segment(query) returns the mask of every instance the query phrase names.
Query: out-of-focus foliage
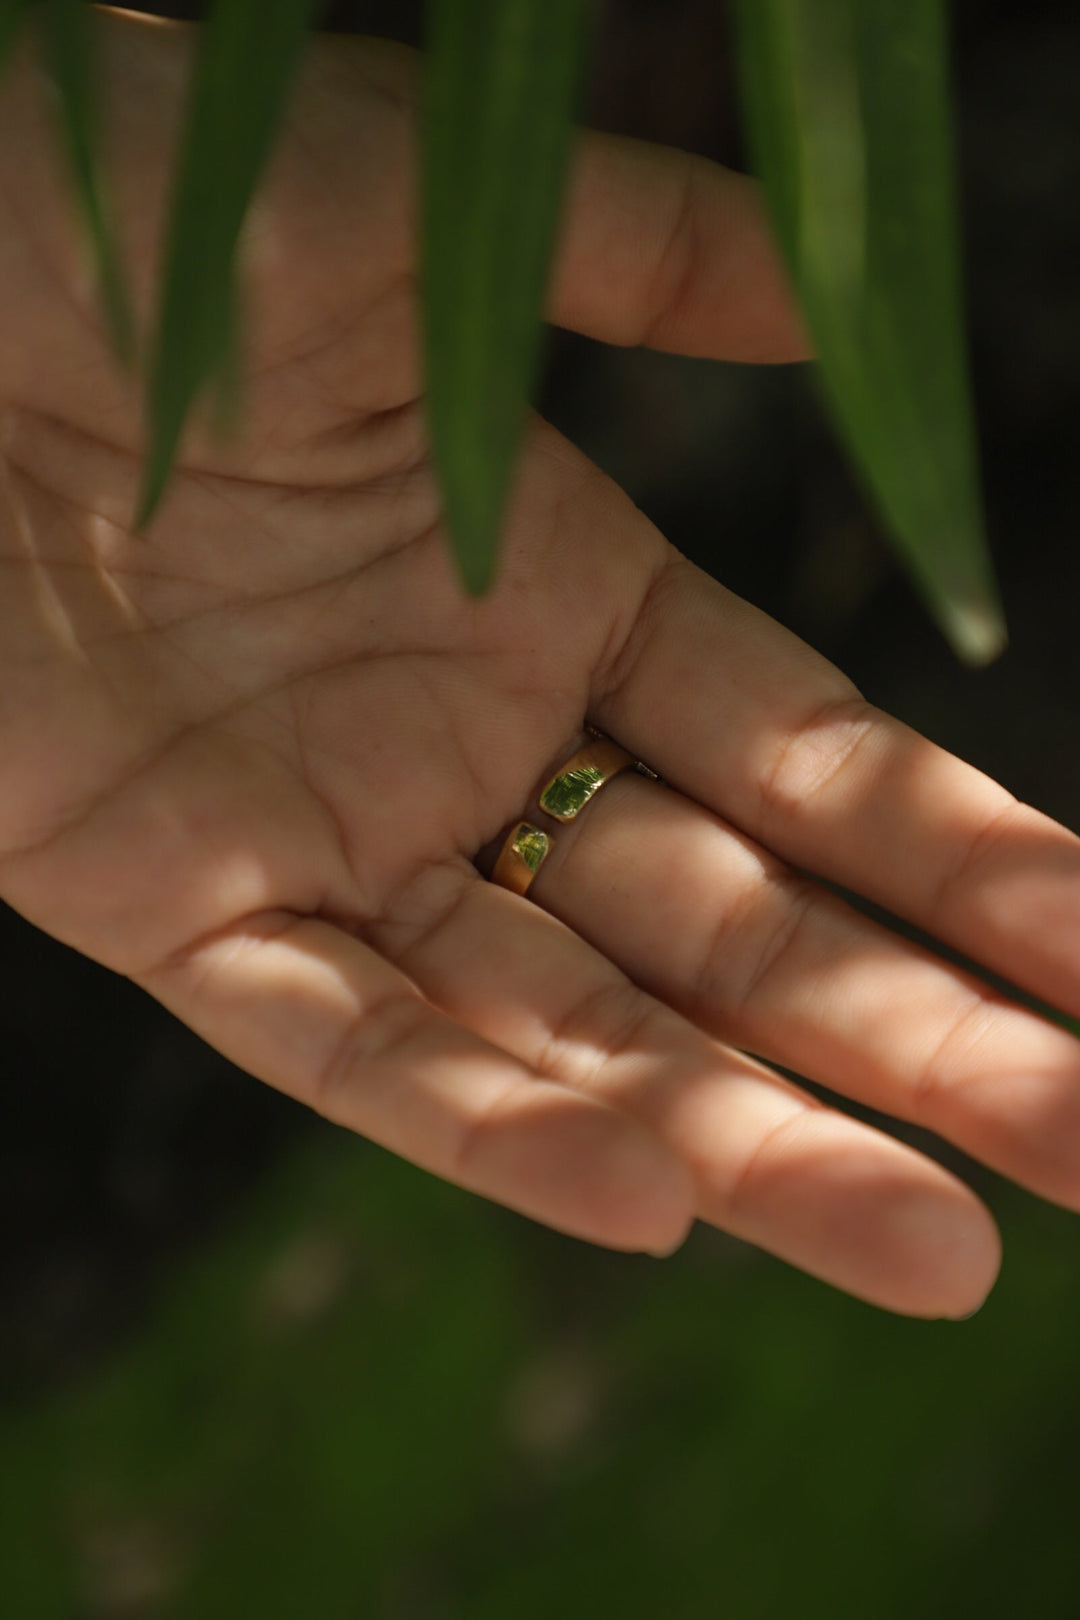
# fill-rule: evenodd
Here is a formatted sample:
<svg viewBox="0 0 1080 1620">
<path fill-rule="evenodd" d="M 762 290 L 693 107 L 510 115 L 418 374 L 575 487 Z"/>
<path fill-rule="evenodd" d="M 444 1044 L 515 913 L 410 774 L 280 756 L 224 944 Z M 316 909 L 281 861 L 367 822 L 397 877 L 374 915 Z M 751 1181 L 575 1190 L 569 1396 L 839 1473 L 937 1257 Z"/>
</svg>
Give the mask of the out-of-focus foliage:
<svg viewBox="0 0 1080 1620">
<path fill-rule="evenodd" d="M 874 1311 L 702 1229 L 674 1262 L 602 1254 L 532 1227 L 381 1153 L 326 1135 L 267 1184 L 245 1220 L 166 1295 L 152 1329 L 91 1383 L 0 1423 L 0 1550 L 9 1610 L 23 1620 L 128 1614 L 186 1620 L 392 1617 L 547 1620 L 552 1613 L 774 1620 L 779 1614 L 949 1620 L 962 1613 L 1072 1616 L 1075 1345 L 1080 1328 L 1070 1218 L 1017 1195 L 1004 1197 L 1008 1270 L 982 1314 L 970 1324 L 910 1322 Z"/>
<path fill-rule="evenodd" d="M 237 300 L 235 254 L 242 226 L 286 108 L 289 89 L 303 53 L 309 26 L 321 7 L 318 0 L 215 0 L 200 41 L 173 200 L 158 327 L 149 381 L 149 441 L 137 525 L 145 526 L 163 494 L 190 410 L 209 380 L 223 376 L 227 391 L 238 383 L 234 357 Z M 225 418 L 233 415 L 234 405 L 226 401 Z"/>
<path fill-rule="evenodd" d="M 107 189 L 102 180 L 98 152 L 98 117 L 94 81 L 94 13 L 79 0 L 0 0 L 0 76 L 23 23 L 33 16 L 38 23 L 45 48 L 45 58 L 56 86 L 62 136 L 66 145 L 74 184 L 75 202 L 83 218 L 93 252 L 102 305 L 112 343 L 120 362 L 129 366 L 134 358 L 134 333 L 131 309 L 111 221 Z"/>
<path fill-rule="evenodd" d="M 447 525 L 464 583 L 475 594 L 486 589 L 492 578 L 507 488 L 537 367 L 542 310 L 574 120 L 576 91 L 590 11 L 585 0 L 428 0 L 429 61 L 425 84 L 423 295 L 429 428 L 443 492 Z"/>
<path fill-rule="evenodd" d="M 94 79 L 94 12 L 79 0 L 36 0 L 49 65 L 59 94 L 58 98 L 78 201 L 92 245 L 104 312 L 115 351 L 122 364 L 130 365 L 134 358 L 135 341 L 132 311 L 109 214 L 108 195 L 101 176 L 98 154 L 98 117 Z"/>
<path fill-rule="evenodd" d="M 740 60 L 751 143 L 767 189 L 778 234 L 814 338 L 824 386 L 843 436 L 929 606 L 958 653 L 976 663 L 1000 653 L 1006 637 L 984 533 L 965 360 L 943 0 L 739 0 Z"/>
<path fill-rule="evenodd" d="M 2 73 L 8 53 L 17 35 L 26 13 L 28 0 L 0 0 L 0 73 Z"/>
<path fill-rule="evenodd" d="M 965 363 L 943 0 L 741 0 L 739 42 L 749 128 L 782 243 L 819 350 L 823 381 L 842 435 L 905 561 L 954 649 L 974 662 L 995 656 L 1006 634 L 984 536 Z M 540 320 L 573 129 L 576 91 L 591 9 L 587 0 L 427 0 L 429 44 L 424 133 L 422 280 L 429 423 L 451 545 L 468 590 L 482 593 L 492 581 L 507 490 L 538 359 Z M 144 526 L 162 496 L 191 410 L 210 380 L 222 385 L 224 422 L 233 418 L 241 377 L 235 328 L 240 309 L 235 253 L 244 219 L 282 119 L 307 28 L 320 12 L 319 0 L 212 0 L 200 50 L 171 214 L 163 293 L 148 382 L 149 442 L 137 523 Z M 130 319 L 94 155 L 86 6 L 78 0 L 40 0 L 83 212 L 94 244 L 106 314 L 119 353 L 132 351 Z M 23 11 L 23 0 L 0 0 L 0 59 Z"/>
</svg>

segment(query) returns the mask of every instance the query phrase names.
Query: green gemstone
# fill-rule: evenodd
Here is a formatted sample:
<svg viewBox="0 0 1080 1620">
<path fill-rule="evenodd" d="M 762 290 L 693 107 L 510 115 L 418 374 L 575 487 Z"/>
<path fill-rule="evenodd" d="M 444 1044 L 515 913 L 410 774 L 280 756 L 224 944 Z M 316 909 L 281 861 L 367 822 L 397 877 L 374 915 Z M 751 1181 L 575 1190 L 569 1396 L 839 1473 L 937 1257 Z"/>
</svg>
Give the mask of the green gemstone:
<svg viewBox="0 0 1080 1620">
<path fill-rule="evenodd" d="M 531 872 L 536 872 L 547 854 L 550 846 L 549 834 L 528 824 L 522 828 L 514 838 L 513 849 L 525 863 Z"/>
<path fill-rule="evenodd" d="M 557 818 L 564 819 L 575 816 L 604 781 L 604 773 L 596 765 L 583 765 L 560 775 L 543 791 L 539 801 L 543 809 Z"/>
</svg>

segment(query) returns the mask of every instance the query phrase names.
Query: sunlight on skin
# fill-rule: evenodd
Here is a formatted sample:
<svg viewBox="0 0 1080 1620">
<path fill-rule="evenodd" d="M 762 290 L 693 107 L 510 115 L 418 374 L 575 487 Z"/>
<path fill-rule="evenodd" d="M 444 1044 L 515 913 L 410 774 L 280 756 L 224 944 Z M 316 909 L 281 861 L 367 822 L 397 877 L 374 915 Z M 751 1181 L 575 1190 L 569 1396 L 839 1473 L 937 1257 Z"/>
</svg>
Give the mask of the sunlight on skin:
<svg viewBox="0 0 1080 1620">
<path fill-rule="evenodd" d="M 1080 843 L 972 770 L 873 709 L 813 651 L 678 557 L 628 499 L 545 423 L 531 424 L 494 590 L 479 603 L 462 597 L 442 534 L 423 432 L 413 278 L 414 58 L 396 46 L 325 38 L 315 45 L 248 238 L 249 387 L 242 433 L 227 445 L 198 430 L 149 537 L 128 532 L 139 474 L 141 401 L 114 369 L 81 281 L 70 203 L 50 143 L 40 72 L 24 49 L 0 106 L 0 399 L 8 480 L 0 511 L 0 896 L 39 926 L 138 983 L 250 1073 L 437 1173 L 561 1230 L 615 1248 L 669 1252 L 701 1217 L 875 1304 L 922 1316 L 958 1316 L 977 1308 L 996 1275 L 1000 1241 L 987 1211 L 956 1178 L 907 1147 L 822 1105 L 766 1067 L 773 1062 L 932 1127 L 1038 1193 L 1080 1208 L 1080 1117 L 1077 1043 L 852 911 L 793 869 L 813 870 L 879 900 L 1068 1010 L 1080 1012 Z M 731 359 L 795 359 L 807 353 L 752 185 L 700 161 L 604 136 L 582 140 L 551 302 L 559 322 L 597 337 Z M 103 26 L 109 151 L 144 323 L 192 32 L 114 17 Z M 527 899 L 484 880 L 501 840 L 552 772 L 581 743 L 586 716 L 661 773 L 665 785 L 619 777 L 563 827 Z"/>
</svg>

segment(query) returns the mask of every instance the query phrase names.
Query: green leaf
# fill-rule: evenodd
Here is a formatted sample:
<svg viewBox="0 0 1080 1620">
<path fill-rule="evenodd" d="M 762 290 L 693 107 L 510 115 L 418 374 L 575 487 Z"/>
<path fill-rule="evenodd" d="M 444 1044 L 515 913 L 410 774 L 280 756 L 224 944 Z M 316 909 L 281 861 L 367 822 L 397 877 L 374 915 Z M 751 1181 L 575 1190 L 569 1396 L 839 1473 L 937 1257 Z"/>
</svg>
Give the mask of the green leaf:
<svg viewBox="0 0 1080 1620">
<path fill-rule="evenodd" d="M 424 141 L 422 291 L 429 428 L 451 542 L 466 590 L 481 595 L 491 582 L 508 484 L 540 358 L 540 323 L 573 127 L 574 106 L 588 29 L 587 0 L 429 0 Z"/>
<path fill-rule="evenodd" d="M 233 326 L 236 302 L 236 250 L 242 226 L 283 116 L 291 84 L 321 0 L 216 0 L 202 34 L 194 73 L 171 212 L 160 313 L 149 382 L 148 410 L 150 442 L 136 521 L 138 529 L 146 526 L 163 495 L 190 411 L 205 385 L 219 377 L 227 417 L 235 418 L 238 407 Z"/>
<path fill-rule="evenodd" d="M 0 73 L 2 73 L 9 52 L 15 42 L 18 32 L 27 12 L 28 0 L 0 0 Z"/>
<path fill-rule="evenodd" d="M 50 73 L 57 87 L 61 118 L 79 203 L 93 247 L 97 276 L 106 319 L 117 356 L 126 366 L 132 363 L 135 350 L 134 323 L 97 158 L 97 109 L 93 86 L 95 13 L 80 0 L 40 0 L 37 8 Z"/>
<path fill-rule="evenodd" d="M 984 533 L 963 327 L 945 17 L 937 0 L 738 0 L 740 63 L 751 145 L 820 360 L 823 387 L 847 444 L 904 560 L 954 650 L 970 662 L 987 662 L 1005 645 L 1006 632 Z"/>
</svg>

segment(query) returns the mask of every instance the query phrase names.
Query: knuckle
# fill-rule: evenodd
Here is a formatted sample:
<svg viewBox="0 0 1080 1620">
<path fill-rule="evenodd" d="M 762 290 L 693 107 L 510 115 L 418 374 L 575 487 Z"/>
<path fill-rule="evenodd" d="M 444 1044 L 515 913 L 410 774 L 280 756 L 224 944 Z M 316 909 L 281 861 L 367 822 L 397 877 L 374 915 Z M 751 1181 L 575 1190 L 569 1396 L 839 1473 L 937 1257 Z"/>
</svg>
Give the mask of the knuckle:
<svg viewBox="0 0 1080 1620">
<path fill-rule="evenodd" d="M 491 1096 L 482 1108 L 461 1122 L 450 1157 L 448 1176 L 456 1185 L 470 1185 L 476 1163 L 497 1127 L 500 1115 L 512 1109 L 517 1097 L 517 1087 L 510 1081 Z"/>
<path fill-rule="evenodd" d="M 316 1111 L 331 1121 L 344 1121 L 350 1110 L 356 1085 L 366 1071 L 399 1064 L 408 1045 L 429 1022 L 432 1013 L 414 992 L 397 990 L 369 1006 L 349 1020 L 339 1040 L 313 1077 L 311 1102 Z"/>
<path fill-rule="evenodd" d="M 724 880 L 690 948 L 685 982 L 687 1002 L 692 1015 L 699 1012 L 738 1015 L 786 955 L 820 896 L 816 886 L 759 845 L 733 833 L 735 847 L 744 857 L 725 868 Z"/>
<path fill-rule="evenodd" d="M 767 843 L 767 828 L 777 820 L 803 819 L 816 799 L 843 774 L 850 772 L 861 749 L 873 732 L 875 715 L 872 706 L 852 689 L 834 695 L 783 737 L 760 776 L 760 836 Z"/>
<path fill-rule="evenodd" d="M 764 1132 L 734 1177 L 724 1202 L 724 1222 L 736 1227 L 742 1212 L 754 1203 L 762 1179 L 785 1154 L 821 1111 L 822 1106 L 807 1098 L 802 1106 L 779 1119 Z"/>
<path fill-rule="evenodd" d="M 780 904 L 766 931 L 763 942 L 750 961 L 741 981 L 730 986 L 726 997 L 735 1012 L 746 1014 L 790 954 L 813 907 L 813 889 L 801 880 L 793 880 L 786 897 L 787 904 Z"/>
<path fill-rule="evenodd" d="M 1010 794 L 983 820 L 972 835 L 964 840 L 957 856 L 942 874 L 937 883 L 930 907 L 931 931 L 947 912 L 954 898 L 971 878 L 981 862 L 1004 838 L 1018 816 L 1028 809 Z"/>
<path fill-rule="evenodd" d="M 371 943 L 398 966 L 410 971 L 434 947 L 442 946 L 453 933 L 476 889 L 476 871 L 463 872 L 455 862 L 439 859 L 428 862 L 410 874 L 403 884 L 386 900 L 378 913 L 367 923 L 367 937 Z"/>
<path fill-rule="evenodd" d="M 607 704 L 617 704 L 635 678 L 643 657 L 663 619 L 663 611 L 670 588 L 681 580 L 689 564 L 683 556 L 672 548 L 665 548 L 652 566 L 646 586 L 635 605 L 628 626 L 624 618 L 618 624 L 610 647 L 599 659 L 595 684 L 599 694 Z"/>
<path fill-rule="evenodd" d="M 687 154 L 681 169 L 674 204 L 650 281 L 639 339 L 646 347 L 658 344 L 686 302 L 699 270 L 700 252 L 697 223 L 702 169 L 701 161 Z"/>
<path fill-rule="evenodd" d="M 990 1032 L 998 1009 L 982 993 L 973 993 L 973 997 L 950 1018 L 941 1037 L 922 1064 L 913 1085 L 909 1113 L 917 1123 L 931 1123 L 947 1104 L 955 1102 L 970 1082 L 978 1078 L 979 1066 L 971 1061 L 975 1051 Z"/>
<path fill-rule="evenodd" d="M 714 1010 L 720 1007 L 727 1007 L 732 1000 L 733 957 L 737 941 L 755 904 L 754 896 L 750 892 L 711 920 L 697 953 L 697 961 L 690 974 L 689 990 L 690 1008 Z"/>
<path fill-rule="evenodd" d="M 659 1009 L 649 996 L 630 981 L 607 978 L 602 984 L 593 987 L 571 1006 L 551 1032 L 533 1066 L 545 1077 L 571 1083 L 583 1090 L 598 1087 L 609 1064 L 624 1051 Z"/>
</svg>

